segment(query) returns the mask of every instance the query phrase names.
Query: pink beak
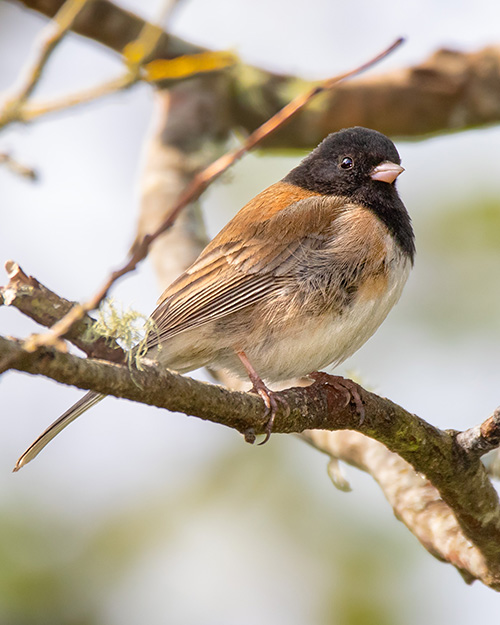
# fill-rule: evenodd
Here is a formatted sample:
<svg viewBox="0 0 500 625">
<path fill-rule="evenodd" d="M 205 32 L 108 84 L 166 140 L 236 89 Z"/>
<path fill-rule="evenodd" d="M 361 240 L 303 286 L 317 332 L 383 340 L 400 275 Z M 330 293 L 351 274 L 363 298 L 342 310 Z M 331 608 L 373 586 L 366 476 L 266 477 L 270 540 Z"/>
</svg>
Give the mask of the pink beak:
<svg viewBox="0 0 500 625">
<path fill-rule="evenodd" d="M 373 180 L 386 182 L 387 183 L 393 183 L 400 174 L 404 171 L 403 167 L 394 163 L 390 161 L 384 161 L 371 170 L 370 176 Z"/>
</svg>

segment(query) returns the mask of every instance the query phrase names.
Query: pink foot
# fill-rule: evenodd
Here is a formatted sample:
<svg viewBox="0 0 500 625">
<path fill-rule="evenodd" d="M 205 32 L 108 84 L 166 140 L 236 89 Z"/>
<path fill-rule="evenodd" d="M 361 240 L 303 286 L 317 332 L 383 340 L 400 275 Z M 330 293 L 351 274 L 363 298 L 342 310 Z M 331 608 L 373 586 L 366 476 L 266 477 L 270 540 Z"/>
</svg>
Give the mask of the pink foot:
<svg viewBox="0 0 500 625">
<path fill-rule="evenodd" d="M 259 445 L 265 444 L 269 439 L 272 433 L 272 429 L 278 408 L 278 401 L 282 403 L 288 412 L 290 409 L 286 401 L 268 388 L 253 367 L 244 352 L 240 350 L 237 355 L 245 368 L 253 386 L 250 392 L 258 394 L 262 399 L 265 405 L 264 417 L 269 416 L 265 430 L 266 434 L 265 438 Z M 245 440 L 253 443 L 252 436 L 245 435 Z"/>
<path fill-rule="evenodd" d="M 342 394 L 346 399 L 344 406 L 346 406 L 352 401 L 360 418 L 360 425 L 363 424 L 365 416 L 365 411 L 363 402 L 359 390 L 359 385 L 352 381 L 341 376 L 331 375 L 324 372 L 313 372 L 309 376 L 314 380 L 316 384 L 327 385 L 331 387 L 340 394 Z"/>
</svg>

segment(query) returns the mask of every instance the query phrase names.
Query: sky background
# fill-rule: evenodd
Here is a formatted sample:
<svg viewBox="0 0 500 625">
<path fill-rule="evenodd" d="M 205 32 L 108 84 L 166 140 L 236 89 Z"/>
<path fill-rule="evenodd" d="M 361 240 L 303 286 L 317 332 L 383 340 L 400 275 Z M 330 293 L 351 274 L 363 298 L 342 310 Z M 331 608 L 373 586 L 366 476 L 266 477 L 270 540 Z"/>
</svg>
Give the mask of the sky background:
<svg viewBox="0 0 500 625">
<path fill-rule="evenodd" d="M 235 432 L 183 416 L 110 398 L 66 430 L 34 463 L 14 476 L 10 471 L 21 451 L 82 393 L 44 379 L 9 373 L 0 377 L 0 574 L 0 622 L 14 622 L 12 614 L 24 614 L 23 623 L 58 622 L 70 623 L 79 615 L 106 624 L 248 625 L 264 620 L 276 624 L 453 623 L 459 625 L 487 619 L 498 612 L 498 595 L 478 583 L 468 588 L 454 569 L 433 559 L 395 518 L 372 479 L 350 468 L 345 469 L 354 491 L 348 495 L 335 490 L 327 478 L 325 458 L 294 437 L 274 436 L 265 447 L 249 447 Z M 500 222 L 499 128 L 494 127 L 413 142 L 397 142 L 405 170 L 398 187 L 415 225 L 418 254 L 414 270 L 401 301 L 374 337 L 338 371 L 357 373 L 365 384 L 439 427 L 462 429 L 479 423 L 499 404 L 498 381 Z M 8 127 L 0 136 L 0 148 L 40 171 L 40 182 L 33 185 L 0 167 L 0 262 L 13 258 L 24 270 L 67 299 L 84 300 L 94 292 L 111 269 L 120 264 L 134 235 L 143 147 L 153 113 L 152 89 L 141 85 L 128 92 L 22 127 Z M 359 64 L 403 34 L 408 42 L 373 73 L 420 62 L 441 46 L 475 51 L 487 45 L 499 45 L 500 4 L 492 2 L 411 1 L 402 3 L 252 0 L 185 0 L 171 19 L 172 32 L 210 48 L 235 50 L 244 61 L 274 70 L 319 79 Z M 251 154 L 205 194 L 203 205 L 212 235 L 250 198 L 286 173 L 304 154 L 280 158 Z M 118 75 L 123 67 L 111 53 L 72 35 L 65 40 L 51 60 L 37 95 L 48 97 L 73 91 Z M 0 91 L 13 85 L 45 20 L 12 3 L 0 2 Z M 159 295 L 151 266 L 147 262 L 113 289 L 115 298 L 147 315 Z M 22 337 L 37 330 L 33 323 L 14 310 L 1 307 L 0 332 Z M 160 3 L 128 0 L 120 5 L 153 20 Z"/>
</svg>

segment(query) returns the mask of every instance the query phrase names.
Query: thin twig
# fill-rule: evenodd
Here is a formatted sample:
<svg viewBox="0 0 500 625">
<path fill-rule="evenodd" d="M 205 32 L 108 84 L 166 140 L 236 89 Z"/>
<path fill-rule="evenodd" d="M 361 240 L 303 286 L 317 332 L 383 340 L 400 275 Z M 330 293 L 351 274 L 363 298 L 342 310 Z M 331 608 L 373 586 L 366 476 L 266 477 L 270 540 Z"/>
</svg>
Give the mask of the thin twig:
<svg viewBox="0 0 500 625">
<path fill-rule="evenodd" d="M 166 59 L 159 61 L 153 61 L 141 67 L 138 72 L 128 70 L 118 77 L 78 92 L 43 102 L 36 101 L 32 104 L 28 103 L 19 112 L 17 121 L 27 123 L 42 116 L 64 110 L 81 104 L 85 104 L 108 95 L 131 88 L 139 82 L 144 81 L 151 83 L 164 83 L 169 80 L 177 82 L 197 74 L 208 73 L 226 68 L 236 63 L 236 58 L 233 54 L 226 52 L 207 52 L 173 59 Z M 160 62 L 162 67 L 157 70 Z M 187 59 L 191 63 L 186 63 Z"/>
<path fill-rule="evenodd" d="M 70 330 L 68 329 L 86 313 L 98 307 L 112 286 L 119 278 L 135 269 L 140 261 L 146 257 L 153 241 L 170 228 L 183 208 L 198 198 L 209 185 L 247 152 L 284 124 L 316 96 L 330 89 L 335 85 L 368 69 L 380 61 L 402 44 L 401 37 L 382 52 L 356 68 L 338 75 L 323 82 L 297 97 L 252 133 L 242 145 L 219 158 L 197 175 L 180 198 L 170 213 L 153 233 L 145 236 L 134 249 L 130 257 L 122 267 L 112 273 L 92 298 L 85 303 L 76 306 L 46 333 L 31 336 L 24 342 L 24 348 L 28 351 L 35 351 L 39 346 L 52 345 Z"/>
<path fill-rule="evenodd" d="M 46 65 L 52 54 L 62 39 L 71 28 L 78 15 L 89 0 L 67 0 L 59 10 L 51 22 L 42 30 L 42 43 L 38 48 L 36 60 L 28 68 L 27 74 L 17 93 L 6 102 L 0 114 L 0 127 L 18 119 L 21 111 L 39 82 Z"/>
<path fill-rule="evenodd" d="M 500 408 L 496 408 L 492 416 L 487 419 L 481 424 L 457 434 L 456 439 L 457 443 L 465 453 L 474 455 L 479 457 L 498 447 L 500 443 Z"/>
<path fill-rule="evenodd" d="M 69 108 L 82 103 L 86 103 L 115 92 L 127 89 L 144 79 L 149 80 L 148 75 L 144 71 L 144 62 L 150 57 L 164 33 L 161 25 L 168 19 L 179 0 L 166 0 L 159 14 L 158 23 L 144 22 L 138 38 L 127 45 L 122 52 L 127 65 L 127 71 L 117 78 L 74 94 L 45 103 L 30 106 L 28 101 L 42 76 L 43 71 L 50 57 L 61 40 L 72 27 L 77 16 L 89 0 L 67 0 L 42 33 L 42 43 L 39 47 L 35 61 L 27 70 L 27 75 L 18 92 L 7 100 L 0 114 L 0 128 L 12 122 L 29 122 L 45 114 Z"/>
<path fill-rule="evenodd" d="M 45 102 L 25 106 L 19 114 L 18 121 L 25 123 L 31 122 L 35 119 L 48 114 L 68 109 L 78 105 L 88 103 L 105 96 L 110 95 L 119 91 L 124 91 L 130 88 L 139 82 L 142 77 L 131 72 L 127 71 L 119 77 L 69 95 Z"/>
<path fill-rule="evenodd" d="M 36 170 L 21 163 L 15 159 L 8 153 L 2 152 L 0 155 L 0 165 L 4 165 L 12 172 L 16 174 L 29 179 L 32 181 L 36 181 L 38 177 Z"/>
<path fill-rule="evenodd" d="M 104 96 L 131 88 L 142 80 L 152 83 L 162 83 L 182 80 L 194 74 L 211 72 L 227 68 L 235 63 L 235 55 L 225 52 L 214 52 L 202 51 L 196 54 L 179 56 L 172 59 L 157 59 L 154 54 L 160 40 L 164 35 L 164 25 L 170 18 L 180 0 L 165 0 L 156 23 L 145 21 L 137 38 L 126 45 L 121 52 L 126 64 L 126 71 L 119 76 L 95 86 L 53 100 L 31 103 L 27 100 L 41 77 L 42 70 L 59 41 L 71 26 L 77 15 L 74 10 L 62 12 L 69 2 L 84 2 L 88 0 L 69 0 L 53 19 L 60 27 L 46 39 L 39 52 L 39 56 L 34 65 L 29 70 L 29 76 L 19 93 L 11 98 L 0 112 L 0 127 L 12 122 L 28 123 L 39 117 L 93 101 Z M 48 27 L 52 30 L 53 24 Z"/>
</svg>

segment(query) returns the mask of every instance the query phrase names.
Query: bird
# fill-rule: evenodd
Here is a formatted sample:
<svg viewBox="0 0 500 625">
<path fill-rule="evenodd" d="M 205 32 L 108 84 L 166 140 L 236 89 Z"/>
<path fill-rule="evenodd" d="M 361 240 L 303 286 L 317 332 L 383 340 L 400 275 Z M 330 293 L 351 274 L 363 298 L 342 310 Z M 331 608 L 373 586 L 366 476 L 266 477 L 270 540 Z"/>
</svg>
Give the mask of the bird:
<svg viewBox="0 0 500 625">
<path fill-rule="evenodd" d="M 226 370 L 239 377 L 249 377 L 255 391 L 262 397 L 269 418 L 266 439 L 270 436 L 277 403 L 267 384 L 303 377 L 329 366 L 337 366 L 359 349 L 373 334 L 399 299 L 414 262 L 415 240 L 410 217 L 397 191 L 396 180 L 404 170 L 398 151 L 390 139 L 378 131 L 362 127 L 352 127 L 330 134 L 306 157 L 281 180 L 262 191 L 246 204 L 213 239 L 189 268 L 165 290 L 151 316 L 154 328 L 147 338 L 147 357 L 158 365 L 183 373 L 207 366 Z M 64 428 L 106 396 L 90 391 L 43 432 L 18 460 L 15 471 L 29 462 Z"/>
</svg>

